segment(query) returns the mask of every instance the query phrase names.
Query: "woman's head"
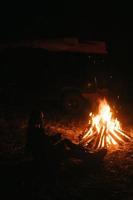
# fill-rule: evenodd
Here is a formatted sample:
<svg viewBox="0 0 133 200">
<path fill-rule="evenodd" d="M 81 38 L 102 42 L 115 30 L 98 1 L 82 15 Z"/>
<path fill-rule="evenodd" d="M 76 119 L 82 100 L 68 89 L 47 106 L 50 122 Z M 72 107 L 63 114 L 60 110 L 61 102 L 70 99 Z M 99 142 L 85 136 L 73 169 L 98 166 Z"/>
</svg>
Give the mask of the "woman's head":
<svg viewBox="0 0 133 200">
<path fill-rule="evenodd" d="M 37 110 L 33 110 L 30 115 L 29 123 L 29 127 L 30 126 L 38 128 L 42 128 L 41 127 L 43 128 L 44 120 L 44 113 L 41 111 Z"/>
</svg>

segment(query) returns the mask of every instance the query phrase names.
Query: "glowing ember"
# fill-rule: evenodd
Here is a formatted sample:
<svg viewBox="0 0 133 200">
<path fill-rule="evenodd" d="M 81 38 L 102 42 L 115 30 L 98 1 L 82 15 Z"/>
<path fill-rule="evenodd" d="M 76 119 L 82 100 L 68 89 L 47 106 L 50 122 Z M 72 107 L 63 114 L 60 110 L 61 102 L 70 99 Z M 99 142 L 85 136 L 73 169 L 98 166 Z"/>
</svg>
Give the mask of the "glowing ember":
<svg viewBox="0 0 133 200">
<path fill-rule="evenodd" d="M 96 150 L 102 148 L 108 148 L 113 146 L 114 145 L 118 145 L 123 143 L 124 142 L 129 140 L 131 138 L 126 134 L 125 134 L 121 127 L 120 122 L 116 119 L 118 118 L 113 118 L 113 114 L 109 105 L 105 99 L 101 100 L 100 99 L 98 114 L 96 115 L 90 113 L 90 119 L 88 124 L 88 128 L 85 131 L 82 138 L 81 142 L 83 146 L 85 146 L 89 147 L 94 150 Z"/>
</svg>

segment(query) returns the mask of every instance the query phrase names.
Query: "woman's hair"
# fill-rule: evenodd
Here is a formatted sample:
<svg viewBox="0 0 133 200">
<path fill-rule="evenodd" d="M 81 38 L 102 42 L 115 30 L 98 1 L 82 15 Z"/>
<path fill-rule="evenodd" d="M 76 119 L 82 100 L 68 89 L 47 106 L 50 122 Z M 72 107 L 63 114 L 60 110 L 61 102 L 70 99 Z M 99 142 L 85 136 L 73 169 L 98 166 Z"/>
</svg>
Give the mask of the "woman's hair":
<svg viewBox="0 0 133 200">
<path fill-rule="evenodd" d="M 44 113 L 41 111 L 37 110 L 33 110 L 30 115 L 29 121 L 29 125 L 30 127 L 34 127 L 38 125 L 41 125 L 39 126 L 43 127 L 44 119 Z"/>
</svg>

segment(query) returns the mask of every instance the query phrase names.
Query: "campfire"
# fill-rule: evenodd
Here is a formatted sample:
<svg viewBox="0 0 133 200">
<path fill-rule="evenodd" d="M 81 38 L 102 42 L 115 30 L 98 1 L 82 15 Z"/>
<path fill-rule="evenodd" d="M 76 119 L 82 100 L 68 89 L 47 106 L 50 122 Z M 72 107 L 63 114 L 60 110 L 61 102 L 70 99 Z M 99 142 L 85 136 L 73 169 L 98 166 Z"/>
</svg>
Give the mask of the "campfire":
<svg viewBox="0 0 133 200">
<path fill-rule="evenodd" d="M 93 150 L 98 150 L 102 148 L 111 148 L 115 146 L 117 146 L 124 143 L 125 142 L 130 140 L 130 136 L 129 136 L 123 131 L 120 123 L 117 118 L 116 119 L 113 115 L 113 112 L 106 99 L 102 99 L 104 100 L 99 100 L 98 114 L 89 113 L 89 119 L 88 126 L 83 133 L 81 140 L 81 144 L 85 147 L 89 148 Z"/>
</svg>

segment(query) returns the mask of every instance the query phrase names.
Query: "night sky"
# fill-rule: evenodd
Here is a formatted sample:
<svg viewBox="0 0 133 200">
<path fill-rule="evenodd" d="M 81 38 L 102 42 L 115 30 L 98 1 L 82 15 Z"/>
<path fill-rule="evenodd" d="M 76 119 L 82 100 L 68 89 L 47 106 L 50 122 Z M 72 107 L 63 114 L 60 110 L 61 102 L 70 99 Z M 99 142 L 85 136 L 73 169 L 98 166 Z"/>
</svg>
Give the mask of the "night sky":
<svg viewBox="0 0 133 200">
<path fill-rule="evenodd" d="M 29 5 L 27 4 L 14 4 L 12 3 L 1 6 L 0 19 L 1 31 L 0 35 L 2 39 L 22 38 L 35 37 L 44 37 L 68 36 L 75 36 L 92 39 L 98 38 L 101 39 L 116 40 L 120 39 L 127 40 L 127 37 L 131 36 L 132 22 L 132 15 L 129 9 L 130 5 L 126 9 L 126 5 L 118 5 L 120 6 L 101 4 L 88 2 L 88 4 L 78 3 L 60 3 L 49 1 L 45 1 L 45 5 L 41 5 L 33 3 Z"/>
</svg>

